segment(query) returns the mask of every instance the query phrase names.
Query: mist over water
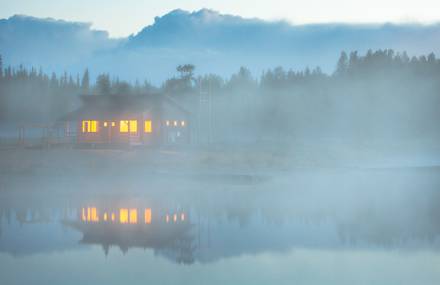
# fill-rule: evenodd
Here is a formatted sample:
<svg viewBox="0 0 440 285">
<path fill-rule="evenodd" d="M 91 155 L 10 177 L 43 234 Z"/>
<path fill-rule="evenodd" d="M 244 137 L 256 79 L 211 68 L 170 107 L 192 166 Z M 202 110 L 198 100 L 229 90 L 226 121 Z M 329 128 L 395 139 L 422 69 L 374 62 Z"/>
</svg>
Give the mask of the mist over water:
<svg viewBox="0 0 440 285">
<path fill-rule="evenodd" d="M 217 58 L 219 72 L 209 73 L 192 56 L 181 56 L 181 62 L 169 71 L 173 75 L 160 82 L 125 81 L 110 69 L 96 76 L 86 68 L 82 73 L 46 74 L 44 70 L 25 66 L 3 66 L 0 59 L 0 284 L 273 284 L 438 284 L 440 280 L 440 174 L 439 114 L 440 98 L 440 61 L 430 50 L 432 41 L 427 41 L 423 55 L 390 49 L 337 51 L 334 70 L 267 65 L 261 74 L 253 73 L 252 64 L 262 66 L 267 58 L 258 59 L 250 50 L 247 60 L 234 62 L 237 71 L 227 77 L 221 72 L 232 64 Z M 109 49 L 125 47 L 136 53 L 177 40 L 161 32 L 171 18 L 174 27 L 182 22 L 193 24 L 212 12 L 205 10 L 198 13 L 174 12 L 127 40 L 109 40 L 105 33 L 90 33 L 88 25 L 75 24 L 73 31 L 86 31 L 93 49 L 105 42 Z M 235 37 L 244 19 L 221 17 L 222 21 L 235 20 L 234 44 L 222 46 L 226 51 L 251 49 Z M 259 21 L 247 21 L 254 40 L 276 37 L 266 31 L 258 38 L 254 31 L 267 25 Z M 175 42 L 177 47 L 198 49 L 204 38 L 193 37 L 194 42 Z M 433 25 L 423 32 L 410 31 L 420 37 L 438 27 Z M 94 64 L 102 58 L 96 52 L 88 55 Z M 207 43 L 223 43 L 211 34 Z M 285 23 L 271 23 L 270 28 L 287 27 Z M 25 21 L 19 17 L 0 23 L 0 28 L 11 21 Z M 109 53 L 116 63 L 125 57 Z M 60 30 L 69 29 L 71 24 L 62 22 Z M 48 30 L 54 23 L 39 23 Z M 304 27 L 318 32 L 322 26 Z M 211 22 L 203 32 L 214 30 Z M 278 51 L 289 47 L 275 44 Z M 167 67 L 157 66 L 156 74 Z M 185 26 L 177 34 L 186 35 Z M 336 25 L 335 30 L 349 28 Z"/>
<path fill-rule="evenodd" d="M 192 163 L 170 154 L 163 154 L 168 159 L 153 157 L 152 152 L 136 151 L 39 151 L 28 150 L 26 156 L 39 155 L 32 160 L 51 166 L 51 170 L 33 166 L 11 170 L 1 184 L 0 209 L 1 216 L 0 259 L 3 281 L 15 284 L 30 282 L 44 284 L 52 280 L 73 284 L 80 281 L 116 284 L 129 281 L 137 285 L 146 281 L 167 284 L 212 282 L 216 284 L 239 281 L 246 284 L 262 284 L 278 278 L 280 284 L 289 284 L 292 279 L 309 284 L 334 283 L 352 284 L 360 281 L 399 284 L 411 284 L 421 281 L 425 284 L 436 284 L 440 277 L 437 267 L 440 245 L 438 220 L 439 182 L 438 167 L 304 167 L 291 169 L 261 168 L 233 170 L 210 160 L 192 158 Z M 135 156 L 149 157 L 150 166 L 141 166 Z M 156 163 L 166 161 L 173 166 L 158 171 Z M 104 167 L 103 154 L 110 162 L 119 157 L 118 164 Z M 72 270 L 81 276 L 69 278 Z M 57 269 L 49 275 L 47 267 Z M 63 163 L 67 157 L 70 165 Z M 28 274 L 21 274 L 24 267 Z M 187 151 L 186 156 L 195 154 Z"/>
</svg>

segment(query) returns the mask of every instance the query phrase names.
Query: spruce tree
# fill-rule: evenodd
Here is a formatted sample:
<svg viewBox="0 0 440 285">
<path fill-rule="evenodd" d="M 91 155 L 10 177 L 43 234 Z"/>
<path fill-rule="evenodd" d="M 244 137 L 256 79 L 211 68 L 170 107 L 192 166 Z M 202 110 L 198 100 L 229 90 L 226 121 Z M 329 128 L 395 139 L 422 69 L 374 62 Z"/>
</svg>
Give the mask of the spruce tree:
<svg viewBox="0 0 440 285">
<path fill-rule="evenodd" d="M 88 69 L 86 69 L 83 75 L 81 83 L 81 89 L 83 93 L 83 94 L 87 94 L 89 91 L 90 84 L 89 73 Z"/>
</svg>

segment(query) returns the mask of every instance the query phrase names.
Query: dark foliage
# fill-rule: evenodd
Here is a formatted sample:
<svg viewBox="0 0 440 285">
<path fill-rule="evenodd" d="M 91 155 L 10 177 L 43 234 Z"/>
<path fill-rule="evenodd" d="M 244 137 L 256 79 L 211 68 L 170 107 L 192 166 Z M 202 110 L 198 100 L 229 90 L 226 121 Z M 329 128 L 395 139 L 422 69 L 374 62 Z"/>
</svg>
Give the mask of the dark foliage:
<svg viewBox="0 0 440 285">
<path fill-rule="evenodd" d="M 361 56 L 356 51 L 348 53 L 342 52 L 332 75 L 324 74 L 319 67 L 300 71 L 288 70 L 278 67 L 265 71 L 259 79 L 253 77 L 248 69 L 241 67 L 238 72 L 226 80 L 214 74 L 194 76 L 195 66 L 188 64 L 177 67 L 178 76 L 167 80 L 160 89 L 179 100 L 185 100 L 192 112 L 200 112 L 196 97 L 202 93 L 212 95 L 212 122 L 220 135 L 224 132 L 249 132 L 258 137 L 270 136 L 285 137 L 295 136 L 300 137 L 310 136 L 331 137 L 348 135 L 352 138 L 362 139 L 380 136 L 385 137 L 403 136 L 418 137 L 440 135 L 440 131 L 437 126 L 440 116 L 440 63 L 434 54 L 410 58 L 406 53 L 397 53 L 392 50 L 369 51 Z M 115 79 L 111 80 L 108 74 L 99 75 L 94 86 L 90 85 L 89 73 L 87 69 L 80 80 L 78 74 L 75 81 L 72 76 L 67 74 L 57 77 L 54 73 L 50 78 L 40 70 L 20 68 L 0 67 L 0 110 L 1 120 L 52 120 L 75 108 L 77 95 L 81 94 L 102 95 L 110 94 L 133 95 L 154 91 L 158 89 L 146 82 L 141 86 L 137 81 L 133 84 Z"/>
</svg>

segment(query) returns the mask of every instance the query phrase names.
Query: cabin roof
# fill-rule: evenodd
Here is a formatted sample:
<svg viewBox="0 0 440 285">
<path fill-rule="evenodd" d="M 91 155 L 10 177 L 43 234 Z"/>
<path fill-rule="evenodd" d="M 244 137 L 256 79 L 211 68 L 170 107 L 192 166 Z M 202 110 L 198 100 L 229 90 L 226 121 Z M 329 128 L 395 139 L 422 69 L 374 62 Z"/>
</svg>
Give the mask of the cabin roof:
<svg viewBox="0 0 440 285">
<path fill-rule="evenodd" d="M 168 104 L 172 106 L 187 115 L 189 115 L 189 112 L 179 104 L 167 95 L 158 93 L 151 93 L 153 94 L 133 95 L 84 95 L 80 96 L 83 105 L 78 109 L 67 114 L 59 119 L 59 121 L 70 121 L 83 118 L 98 119 L 106 119 L 111 118 L 124 117 L 145 112 L 159 109 L 164 104 Z"/>
</svg>

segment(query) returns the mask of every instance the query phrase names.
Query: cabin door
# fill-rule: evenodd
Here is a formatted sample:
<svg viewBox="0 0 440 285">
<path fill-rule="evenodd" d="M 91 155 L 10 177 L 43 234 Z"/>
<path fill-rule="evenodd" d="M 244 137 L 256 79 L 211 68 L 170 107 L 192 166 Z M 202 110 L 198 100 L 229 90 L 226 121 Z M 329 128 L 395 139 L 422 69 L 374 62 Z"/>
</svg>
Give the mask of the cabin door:
<svg viewBox="0 0 440 285">
<path fill-rule="evenodd" d="M 111 143 L 112 141 L 112 139 L 115 133 L 115 122 L 111 121 L 105 121 L 103 122 L 102 133 L 102 140 L 107 143 Z"/>
</svg>

